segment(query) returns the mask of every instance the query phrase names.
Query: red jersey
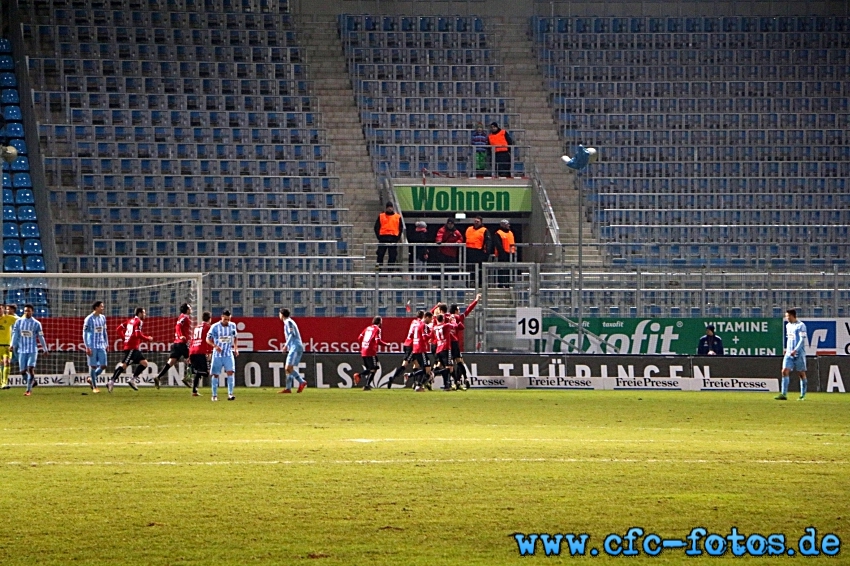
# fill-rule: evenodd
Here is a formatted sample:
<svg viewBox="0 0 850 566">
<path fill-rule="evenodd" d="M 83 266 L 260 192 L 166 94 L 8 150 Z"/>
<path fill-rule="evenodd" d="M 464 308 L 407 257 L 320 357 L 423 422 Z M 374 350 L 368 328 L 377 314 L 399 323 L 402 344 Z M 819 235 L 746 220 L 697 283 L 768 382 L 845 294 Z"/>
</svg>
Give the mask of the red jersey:
<svg viewBox="0 0 850 566">
<path fill-rule="evenodd" d="M 415 318 L 410 324 L 406 339 L 403 343 L 403 346 L 412 346 L 416 332 L 418 327 L 422 322 L 420 318 Z"/>
<path fill-rule="evenodd" d="M 381 330 L 380 326 L 374 325 L 370 325 L 361 332 L 358 339 L 361 344 L 361 357 L 371 357 L 377 355 L 379 345 L 389 346 L 390 345 L 381 339 Z"/>
<path fill-rule="evenodd" d="M 190 316 L 187 314 L 181 314 L 178 319 L 175 326 L 175 337 L 174 342 L 175 344 L 188 343 L 191 341 L 192 333 L 192 325 Z"/>
<path fill-rule="evenodd" d="M 144 335 L 142 332 L 142 320 L 137 317 L 134 317 L 118 327 L 118 332 L 123 334 L 124 346 L 124 350 L 137 350 L 142 341 L 151 341 L 152 337 Z"/>
<path fill-rule="evenodd" d="M 423 321 L 419 321 L 421 323 L 417 326 L 416 333 L 413 338 L 412 343 L 412 350 L 414 354 L 425 354 L 429 353 L 430 347 L 430 339 L 432 334 L 430 326 Z"/>
<path fill-rule="evenodd" d="M 190 355 L 207 355 L 212 353 L 213 349 L 214 348 L 207 343 L 207 335 L 211 326 L 209 322 L 203 322 L 203 323 L 195 327 L 192 333 L 190 351 Z"/>
<path fill-rule="evenodd" d="M 478 300 L 476 299 L 465 309 L 464 313 L 460 314 L 453 315 L 453 318 L 457 326 L 455 341 L 459 342 L 463 346 L 464 336 L 463 332 L 465 328 L 464 322 L 466 317 L 471 313 L 478 304 Z"/>
<path fill-rule="evenodd" d="M 436 324 L 433 329 L 434 337 L 437 346 L 436 351 L 439 352 L 450 350 L 451 341 L 457 326 L 452 322 L 445 322 L 442 324 Z"/>
</svg>

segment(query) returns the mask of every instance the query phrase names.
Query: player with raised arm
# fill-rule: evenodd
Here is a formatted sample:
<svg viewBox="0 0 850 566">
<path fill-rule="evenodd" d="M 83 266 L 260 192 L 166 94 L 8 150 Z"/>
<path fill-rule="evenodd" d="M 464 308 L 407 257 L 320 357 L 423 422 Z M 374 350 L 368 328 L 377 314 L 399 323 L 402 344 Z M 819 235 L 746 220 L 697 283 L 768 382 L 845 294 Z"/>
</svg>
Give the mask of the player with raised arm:
<svg viewBox="0 0 850 566">
<path fill-rule="evenodd" d="M 431 382 L 431 363 L 429 354 L 431 333 L 431 325 L 433 316 L 431 312 L 425 312 L 422 319 L 418 325 L 412 343 L 412 357 L 413 365 L 419 367 L 410 376 L 413 380 L 414 391 L 419 392 L 424 391 L 424 385 Z"/>
<path fill-rule="evenodd" d="M 295 381 L 300 382 L 296 393 L 301 393 L 307 385 L 306 381 L 297 371 L 304 349 L 303 342 L 297 325 L 291 317 L 291 313 L 289 309 L 285 308 L 281 308 L 279 312 L 279 317 L 283 324 L 285 340 L 285 348 L 288 352 L 286 360 L 285 373 L 285 389 L 279 392 L 285 394 L 290 394 Z"/>
<path fill-rule="evenodd" d="M 404 357 L 400 365 L 395 371 L 392 377 L 389 378 L 387 385 L 388 389 L 392 387 L 394 377 L 398 375 L 404 375 L 405 380 L 404 383 L 407 384 L 408 374 L 404 371 L 412 361 L 414 356 L 413 349 L 413 344 L 416 334 L 424 316 L 425 312 L 419 309 L 415 318 L 411 321 L 405 341 L 403 343 L 403 349 Z"/>
<path fill-rule="evenodd" d="M 12 358 L 12 352 L 10 348 L 12 335 L 12 330 L 19 317 L 15 315 L 16 305 L 0 305 L 0 363 L 3 363 L 0 367 L 0 389 L 10 389 L 9 378 L 11 372 Z"/>
<path fill-rule="evenodd" d="M 796 309 L 787 309 L 785 316 L 785 326 L 786 342 L 783 359 L 781 389 L 780 394 L 774 398 L 778 400 L 787 400 L 787 395 L 791 371 L 797 371 L 800 381 L 801 394 L 798 400 L 803 401 L 807 392 L 806 356 L 807 332 L 806 325 L 797 319 Z"/>
<path fill-rule="evenodd" d="M 454 304 L 449 308 L 449 318 L 456 326 L 455 332 L 453 333 L 451 343 L 451 356 L 455 363 L 455 379 L 461 390 L 466 390 L 471 386 L 462 355 L 461 346 L 464 337 L 463 332 L 465 328 L 465 319 L 474 309 L 480 300 L 481 295 L 477 294 L 475 300 L 465 309 L 464 313 L 459 314 L 459 310 L 458 305 Z"/>
<path fill-rule="evenodd" d="M 154 379 L 154 385 L 158 390 L 160 386 L 160 382 L 166 375 L 170 368 L 178 364 L 180 360 L 189 358 L 189 344 L 192 335 L 191 306 L 184 302 L 180 307 L 180 314 L 175 325 L 175 337 L 167 363 L 162 368 Z M 182 378 L 182 383 L 188 387 L 190 383 L 190 377 L 187 375 Z"/>
<path fill-rule="evenodd" d="M 83 326 L 83 339 L 89 367 L 90 373 L 87 379 L 93 393 L 100 393 L 97 384 L 97 378 L 107 367 L 107 358 L 108 340 L 106 324 L 106 319 L 104 315 L 104 303 L 100 301 L 95 301 L 92 306 L 92 312 L 85 318 Z"/>
<path fill-rule="evenodd" d="M 24 308 L 24 316 L 17 321 L 13 327 L 10 350 L 17 353 L 20 371 L 27 385 L 25 396 L 30 396 L 35 378 L 34 370 L 36 365 L 38 354 L 38 345 L 41 344 L 45 355 L 49 354 L 41 323 L 33 317 L 34 305 L 26 304 Z"/>
<path fill-rule="evenodd" d="M 381 335 L 382 318 L 379 316 L 375 316 L 371 325 L 366 327 L 359 335 L 358 340 L 361 345 L 361 354 L 364 370 L 362 374 L 354 373 L 354 378 L 355 386 L 359 384 L 361 380 L 365 380 L 364 391 L 368 391 L 372 389 L 372 381 L 380 366 L 377 356 L 379 346 L 389 346 L 390 344 L 383 341 Z"/>
<path fill-rule="evenodd" d="M 142 331 L 143 322 L 146 317 L 146 310 L 142 307 L 137 307 L 133 318 L 118 326 L 118 332 L 123 335 L 123 359 L 107 383 L 108 391 L 112 392 L 116 381 L 129 365 L 136 365 L 132 377 L 128 379 L 128 384 L 131 389 L 138 391 L 136 382 L 141 374 L 146 370 L 148 363 L 144 356 L 138 348 L 143 341 L 150 342 L 153 337 L 145 335 Z"/>
<path fill-rule="evenodd" d="M 199 396 L 198 390 L 199 384 L 203 382 L 203 378 L 209 375 L 209 357 L 212 353 L 212 347 L 207 341 L 210 326 L 211 314 L 208 310 L 202 313 L 202 323 L 193 328 L 191 345 L 189 349 L 189 354 L 190 368 L 193 374 L 192 391 L 192 396 Z"/>
<path fill-rule="evenodd" d="M 451 342 L 452 336 L 456 330 L 456 325 L 452 321 L 447 319 L 443 313 L 437 315 L 437 321 L 433 328 L 434 338 L 436 345 L 436 354 L 437 364 L 440 368 L 437 372 L 443 376 L 445 391 L 455 391 L 457 387 L 452 378 L 454 366 L 451 354 Z"/>
<path fill-rule="evenodd" d="M 211 374 L 212 401 L 218 401 L 217 393 L 219 376 L 223 370 L 226 374 L 226 383 L 228 391 L 228 401 L 235 400 L 234 390 L 235 382 L 235 356 L 239 355 L 236 340 L 237 332 L 236 325 L 231 322 L 231 314 L 230 310 L 224 310 L 219 321 L 212 325 L 207 336 L 207 343 L 213 347 Z"/>
</svg>

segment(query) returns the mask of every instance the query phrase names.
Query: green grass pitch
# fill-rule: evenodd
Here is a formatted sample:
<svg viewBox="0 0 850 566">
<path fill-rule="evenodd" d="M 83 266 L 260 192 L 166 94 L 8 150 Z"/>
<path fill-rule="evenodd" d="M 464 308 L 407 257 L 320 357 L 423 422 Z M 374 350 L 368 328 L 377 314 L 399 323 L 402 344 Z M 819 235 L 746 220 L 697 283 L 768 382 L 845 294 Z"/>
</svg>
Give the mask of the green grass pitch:
<svg viewBox="0 0 850 566">
<path fill-rule="evenodd" d="M 86 394 L 79 388 L 41 388 L 25 399 L 20 389 L 0 392 L 0 564 L 170 564 L 480 565 L 578 562 L 606 563 L 625 558 L 546 556 L 538 544 L 536 556 L 520 558 L 513 533 L 589 533 L 591 547 L 601 547 L 604 535 L 637 526 L 665 537 L 684 537 L 696 526 L 725 536 L 735 526 L 743 533 L 786 533 L 792 545 L 809 525 L 850 542 L 850 395 L 810 394 L 806 402 L 777 402 L 768 394 L 737 393 L 494 391 L 415 394 L 409 391 L 310 390 L 286 397 L 273 390 L 237 390 L 237 401 L 210 403 L 208 389 L 193 399 L 187 389 Z M 850 563 L 847 550 L 837 557 L 686 558 L 682 549 L 627 559 L 629 564 Z"/>
</svg>

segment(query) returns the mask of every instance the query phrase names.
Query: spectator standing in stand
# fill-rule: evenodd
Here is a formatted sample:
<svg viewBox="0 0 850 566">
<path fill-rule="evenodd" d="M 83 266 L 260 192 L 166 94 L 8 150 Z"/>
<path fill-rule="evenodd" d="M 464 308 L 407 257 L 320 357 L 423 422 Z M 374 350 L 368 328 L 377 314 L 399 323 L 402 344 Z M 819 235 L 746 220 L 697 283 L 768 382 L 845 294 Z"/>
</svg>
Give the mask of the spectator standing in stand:
<svg viewBox="0 0 850 566">
<path fill-rule="evenodd" d="M 379 214 L 374 226 L 374 231 L 378 240 L 379 244 L 377 248 L 377 267 L 380 269 L 384 262 L 385 255 L 389 252 L 388 264 L 390 268 L 394 268 L 397 262 L 398 249 L 396 245 L 400 242 L 404 227 L 403 223 L 399 214 L 395 212 L 392 202 L 386 202 L 385 211 Z"/>
<path fill-rule="evenodd" d="M 463 243 L 463 237 L 460 232 L 455 227 L 454 219 L 449 218 L 444 226 L 439 229 L 436 236 L 436 243 L 438 247 L 438 256 L 441 263 L 458 263 L 459 248 L 456 246 L 447 246 L 442 244 L 454 244 Z"/>
</svg>

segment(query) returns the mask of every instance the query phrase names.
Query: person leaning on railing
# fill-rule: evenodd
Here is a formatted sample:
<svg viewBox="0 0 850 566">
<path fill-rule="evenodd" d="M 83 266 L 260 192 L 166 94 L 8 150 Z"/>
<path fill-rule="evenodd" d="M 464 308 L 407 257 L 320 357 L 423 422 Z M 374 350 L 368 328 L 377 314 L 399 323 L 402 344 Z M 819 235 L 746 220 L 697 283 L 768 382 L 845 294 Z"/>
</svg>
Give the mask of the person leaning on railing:
<svg viewBox="0 0 850 566">
<path fill-rule="evenodd" d="M 455 228 L 454 219 L 449 218 L 444 226 L 439 229 L 436 236 L 436 243 L 438 247 L 437 255 L 440 262 L 445 263 L 457 263 L 459 251 L 457 246 L 447 246 L 442 244 L 452 244 L 463 243 L 463 237 L 460 231 Z"/>
<path fill-rule="evenodd" d="M 488 135 L 485 130 L 483 123 L 476 123 L 476 128 L 471 137 L 471 145 L 475 146 L 475 166 L 476 174 L 482 175 L 490 169 L 491 151 L 489 145 L 490 143 Z"/>
</svg>

